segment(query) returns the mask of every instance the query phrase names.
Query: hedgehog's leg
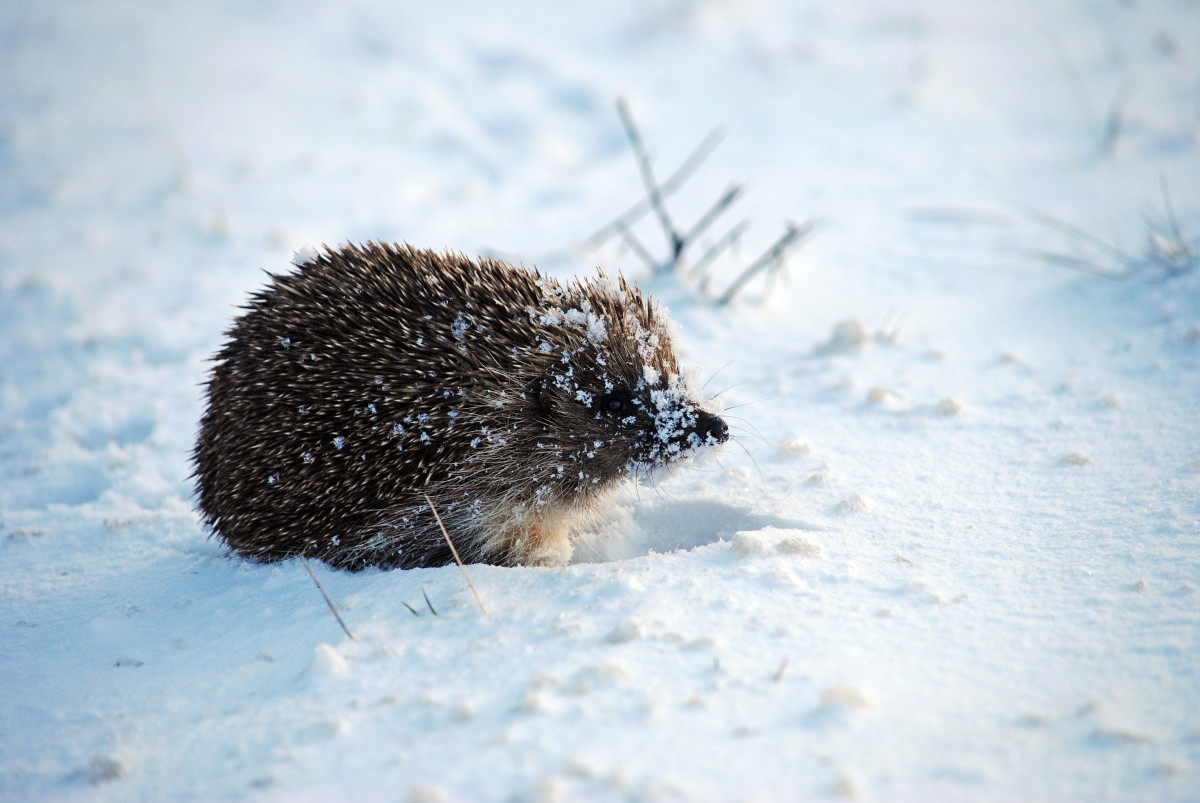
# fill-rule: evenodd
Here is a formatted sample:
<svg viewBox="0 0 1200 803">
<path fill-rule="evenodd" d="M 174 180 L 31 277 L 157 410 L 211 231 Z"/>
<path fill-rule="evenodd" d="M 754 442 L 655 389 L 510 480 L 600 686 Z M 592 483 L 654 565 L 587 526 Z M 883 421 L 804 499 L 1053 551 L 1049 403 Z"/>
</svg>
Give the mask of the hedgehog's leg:
<svg viewBox="0 0 1200 803">
<path fill-rule="evenodd" d="M 568 563 L 573 553 L 573 548 L 569 540 L 567 527 L 561 522 L 536 524 L 530 528 L 524 540 L 525 556 L 520 562 L 524 565 L 537 566 L 561 566 Z"/>
<path fill-rule="evenodd" d="M 563 566 L 570 560 L 573 550 L 568 537 L 567 515 L 542 515 L 532 519 L 512 523 L 490 538 L 482 551 L 484 561 L 515 566 Z"/>
</svg>

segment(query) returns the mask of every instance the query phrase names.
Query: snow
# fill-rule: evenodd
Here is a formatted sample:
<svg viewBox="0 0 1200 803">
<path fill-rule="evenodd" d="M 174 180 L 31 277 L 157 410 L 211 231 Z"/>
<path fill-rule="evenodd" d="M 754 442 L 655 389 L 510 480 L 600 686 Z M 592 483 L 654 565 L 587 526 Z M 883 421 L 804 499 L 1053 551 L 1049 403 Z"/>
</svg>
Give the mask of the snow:
<svg viewBox="0 0 1200 803">
<path fill-rule="evenodd" d="M 0 744 L 0 797 L 13 800 L 250 799 L 486 800 L 543 799 L 1189 800 L 1200 786 L 1200 269 L 1162 243 L 1163 183 L 1185 243 L 1200 250 L 1200 148 L 1197 118 L 1200 6 L 1188 1 L 1009 3 L 652 2 L 628 4 L 204 4 L 116 2 L 9 4 L 0 15 Z M 457 567 L 353 574 L 312 566 L 357 639 L 346 639 L 300 563 L 257 565 L 230 558 L 199 526 L 187 475 L 208 363 L 239 305 L 273 273 L 320 254 L 313 245 L 372 239 L 501 256 L 567 280 L 603 269 L 635 278 L 674 314 L 683 364 L 700 368 L 737 438 L 714 462 L 623 493 L 586 526 L 565 569 L 469 567 L 489 614 L 482 614 Z M 819 223 L 768 296 L 758 280 L 729 308 L 707 305 L 675 277 L 653 276 L 615 240 L 588 251 L 578 246 L 643 194 L 613 103 L 625 96 L 663 177 L 716 125 L 726 136 L 706 165 L 668 201 L 677 221 L 694 221 L 734 178 L 750 187 L 737 208 L 754 225 L 713 281 L 726 286 L 793 219 Z M 1102 272 L 1144 255 L 1138 275 L 1114 281 L 1045 256 L 1088 257 Z M 641 241 L 666 253 L 651 216 L 634 228 Z M 1111 245 L 1099 255 L 1062 223 Z"/>
</svg>

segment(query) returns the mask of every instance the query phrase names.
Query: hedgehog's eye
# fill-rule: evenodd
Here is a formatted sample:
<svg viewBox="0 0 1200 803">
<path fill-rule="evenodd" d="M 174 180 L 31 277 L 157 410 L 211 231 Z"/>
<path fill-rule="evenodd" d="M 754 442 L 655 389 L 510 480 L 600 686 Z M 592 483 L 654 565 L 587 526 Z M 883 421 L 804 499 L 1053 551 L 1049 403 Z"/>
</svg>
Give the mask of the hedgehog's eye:
<svg viewBox="0 0 1200 803">
<path fill-rule="evenodd" d="M 618 388 L 601 397 L 599 408 L 601 412 L 612 415 L 618 415 L 629 409 L 631 405 L 631 398 L 629 392 L 623 389 Z"/>
</svg>

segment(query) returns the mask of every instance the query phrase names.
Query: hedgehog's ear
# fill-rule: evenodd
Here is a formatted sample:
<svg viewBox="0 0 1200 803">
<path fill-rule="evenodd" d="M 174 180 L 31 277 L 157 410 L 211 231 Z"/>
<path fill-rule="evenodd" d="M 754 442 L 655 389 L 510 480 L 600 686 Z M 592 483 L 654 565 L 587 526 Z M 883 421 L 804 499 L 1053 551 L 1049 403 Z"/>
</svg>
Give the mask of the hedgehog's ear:
<svg viewBox="0 0 1200 803">
<path fill-rule="evenodd" d="M 533 401 L 538 417 L 545 420 L 550 417 L 554 410 L 554 402 L 550 389 L 550 380 L 546 377 L 538 377 L 531 382 L 527 392 Z"/>
</svg>

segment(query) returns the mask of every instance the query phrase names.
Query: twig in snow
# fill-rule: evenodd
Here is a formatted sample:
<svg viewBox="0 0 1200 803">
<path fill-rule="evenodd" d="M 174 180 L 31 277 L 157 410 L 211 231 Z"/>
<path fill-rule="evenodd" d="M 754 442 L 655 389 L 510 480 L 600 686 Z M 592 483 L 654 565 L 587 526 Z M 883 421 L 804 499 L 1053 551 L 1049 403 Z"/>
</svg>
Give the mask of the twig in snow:
<svg viewBox="0 0 1200 803">
<path fill-rule="evenodd" d="M 348 628 L 336 609 L 332 601 L 319 581 L 305 556 L 301 556 L 301 560 L 305 568 L 337 622 L 348 638 L 352 641 L 358 641 Z"/>
<path fill-rule="evenodd" d="M 738 242 L 749 226 L 749 221 L 743 220 L 736 225 L 719 240 L 707 249 L 692 266 L 692 274 L 701 278 L 702 290 L 707 282 L 707 277 L 703 275 L 711 262 L 725 250 Z"/>
<path fill-rule="evenodd" d="M 774 674 L 772 679 L 777 683 L 782 681 L 783 679 L 789 664 L 789 658 L 784 658 L 782 662 Z"/>
<path fill-rule="evenodd" d="M 419 616 L 419 612 L 406 602 L 402 600 L 402 604 L 415 616 Z"/>
<path fill-rule="evenodd" d="M 1102 149 L 1104 153 L 1110 155 L 1114 153 L 1121 135 L 1123 123 L 1123 100 L 1122 93 L 1118 92 L 1113 98 L 1105 124 L 1101 144 Z"/>
<path fill-rule="evenodd" d="M 743 187 L 733 183 L 709 206 L 695 223 L 683 231 L 676 225 L 665 204 L 666 197 L 692 173 L 715 146 L 716 133 L 709 134 L 668 181 L 661 184 L 656 179 L 647 147 L 626 102 L 618 98 L 617 111 L 633 152 L 647 197 L 587 240 L 587 246 L 598 246 L 614 234 L 619 235 L 624 243 L 654 273 L 679 271 L 685 267 L 685 254 L 741 196 Z M 718 305 L 728 304 L 752 277 L 769 267 L 769 276 L 779 271 L 788 250 L 803 240 L 814 228 L 811 222 L 799 227 L 793 224 L 759 261 L 748 267 L 720 297 L 713 299 L 707 294 L 711 279 L 706 272 L 713 261 L 738 241 L 749 224 L 742 220 L 703 253 L 689 272 L 690 278 L 698 282 L 700 295 L 708 298 Z M 654 213 L 668 243 L 669 254 L 666 259 L 658 260 L 629 227 L 649 210 Z"/>
<path fill-rule="evenodd" d="M 443 522 L 434 505 L 427 495 L 423 495 L 432 512 L 451 551 L 462 573 L 480 608 L 482 613 L 486 615 L 488 612 L 476 588 L 471 580 Z"/>
<path fill-rule="evenodd" d="M 617 229 L 626 245 L 638 255 L 650 270 L 657 270 L 657 262 L 648 250 L 625 224 L 621 222 Z"/>
<path fill-rule="evenodd" d="M 623 99 L 617 99 L 617 112 L 625 129 L 638 164 L 640 174 L 647 193 L 648 200 L 671 244 L 672 256 L 669 264 L 673 266 L 677 263 L 684 247 L 684 241 L 677 231 L 665 207 L 661 191 L 654 178 L 649 156 L 639 131 L 635 125 L 627 105 Z"/>
<path fill-rule="evenodd" d="M 678 190 L 712 152 L 725 134 L 719 129 L 713 129 L 671 175 L 659 185 L 660 195 L 664 200 Z M 608 239 L 623 226 L 627 227 L 633 224 L 652 208 L 649 199 L 641 199 L 612 221 L 596 231 L 585 241 L 584 246 L 589 248 L 598 246 Z"/>
<path fill-rule="evenodd" d="M 1047 37 L 1052 48 L 1068 81 L 1075 98 L 1085 130 L 1091 130 L 1094 124 L 1095 115 L 1081 78 L 1080 74 L 1066 49 L 1065 44 L 1054 34 L 1048 32 Z"/>
<path fill-rule="evenodd" d="M 716 219 L 722 213 L 739 197 L 742 191 L 741 185 L 733 184 L 722 195 L 682 237 L 681 248 L 685 248 L 697 239 Z"/>
<path fill-rule="evenodd" d="M 1101 128 L 1099 144 L 1101 152 L 1108 157 L 1113 154 L 1119 142 L 1123 127 L 1124 115 L 1124 94 L 1119 90 L 1115 93 L 1109 106 L 1107 115 L 1100 121 L 1088 96 L 1081 76 L 1062 41 L 1052 34 L 1047 34 L 1050 44 L 1070 85 L 1078 106 L 1085 130 L 1089 133 L 1089 140 L 1096 128 Z"/>
<path fill-rule="evenodd" d="M 793 223 L 789 223 L 787 230 L 757 261 L 747 268 L 742 273 L 715 302 L 719 307 L 728 304 L 736 295 L 747 281 L 759 272 L 769 267 L 773 272 L 778 270 L 787 252 L 806 238 L 815 228 L 815 222 L 809 221 L 798 226 Z"/>
</svg>

